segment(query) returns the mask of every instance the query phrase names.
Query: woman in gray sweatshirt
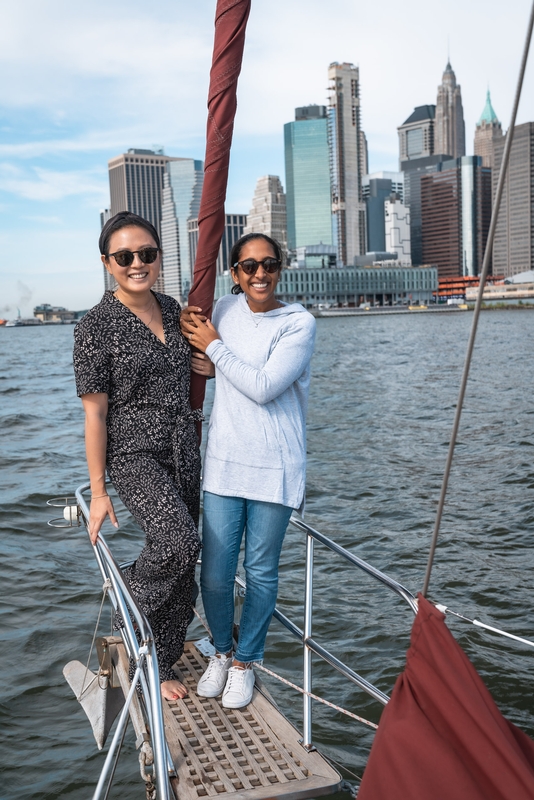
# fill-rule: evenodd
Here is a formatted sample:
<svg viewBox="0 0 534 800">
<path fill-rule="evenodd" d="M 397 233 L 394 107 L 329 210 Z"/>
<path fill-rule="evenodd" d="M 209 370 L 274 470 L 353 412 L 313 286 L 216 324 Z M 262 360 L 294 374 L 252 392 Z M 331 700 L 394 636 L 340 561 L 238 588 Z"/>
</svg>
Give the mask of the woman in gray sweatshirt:
<svg viewBox="0 0 534 800">
<path fill-rule="evenodd" d="M 231 252 L 233 292 L 217 301 L 212 323 L 199 315 L 202 310 L 191 306 L 183 311 L 182 330 L 199 353 L 193 354 L 193 369 L 203 375 L 216 375 L 215 399 L 211 415 L 203 473 L 203 543 L 201 581 L 203 602 L 216 651 L 196 689 L 201 696 L 214 697 L 223 692 L 222 705 L 233 709 L 247 705 L 253 696 L 254 676 L 250 663 L 263 659 L 265 639 L 276 601 L 278 582 L 278 564 L 285 532 L 292 509 L 303 509 L 305 492 L 306 440 L 305 424 L 310 376 L 310 363 L 315 341 L 315 319 L 299 303 L 283 304 L 274 294 L 282 266 L 281 246 L 266 235 L 253 233 L 240 238 Z M 231 653 L 234 612 L 233 585 L 243 532 L 245 536 L 245 570 L 247 587 L 236 654 Z"/>
</svg>

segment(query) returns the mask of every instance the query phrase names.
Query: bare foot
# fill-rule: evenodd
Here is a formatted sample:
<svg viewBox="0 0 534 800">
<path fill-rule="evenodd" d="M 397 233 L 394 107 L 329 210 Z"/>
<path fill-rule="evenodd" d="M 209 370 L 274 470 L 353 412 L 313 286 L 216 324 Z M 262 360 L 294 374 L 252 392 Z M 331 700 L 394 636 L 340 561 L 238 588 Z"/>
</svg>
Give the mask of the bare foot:
<svg viewBox="0 0 534 800">
<path fill-rule="evenodd" d="M 170 680 L 161 683 L 161 692 L 163 697 L 167 700 L 175 700 L 184 698 L 188 694 L 188 690 L 182 683 L 177 680 Z"/>
</svg>

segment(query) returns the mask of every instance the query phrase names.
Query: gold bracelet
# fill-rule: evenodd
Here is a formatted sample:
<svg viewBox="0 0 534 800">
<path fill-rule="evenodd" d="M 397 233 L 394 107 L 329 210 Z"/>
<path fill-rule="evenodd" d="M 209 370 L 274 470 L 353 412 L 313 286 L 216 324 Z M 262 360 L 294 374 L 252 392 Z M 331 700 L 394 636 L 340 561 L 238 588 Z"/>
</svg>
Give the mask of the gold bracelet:
<svg viewBox="0 0 534 800">
<path fill-rule="evenodd" d="M 109 496 L 108 493 L 107 493 L 97 496 L 92 495 L 91 498 L 92 499 L 99 499 L 106 496 Z"/>
</svg>

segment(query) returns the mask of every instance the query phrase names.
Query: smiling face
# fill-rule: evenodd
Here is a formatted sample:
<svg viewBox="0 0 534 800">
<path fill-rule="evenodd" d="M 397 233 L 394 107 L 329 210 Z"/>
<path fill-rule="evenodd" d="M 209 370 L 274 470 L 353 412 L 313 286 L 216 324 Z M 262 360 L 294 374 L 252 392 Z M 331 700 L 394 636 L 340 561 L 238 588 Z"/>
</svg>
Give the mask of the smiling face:
<svg viewBox="0 0 534 800">
<path fill-rule="evenodd" d="M 240 266 L 233 268 L 231 272 L 234 283 L 239 284 L 246 295 L 249 306 L 253 313 L 270 311 L 279 306 L 274 293 L 280 277 L 280 269 L 274 273 L 267 273 L 261 264 L 254 275 L 247 275 Z M 239 261 L 242 262 L 249 259 L 253 259 L 259 262 L 267 258 L 278 258 L 269 242 L 262 238 L 257 238 L 248 242 L 243 246 L 239 255 Z"/>
<path fill-rule="evenodd" d="M 152 264 L 144 264 L 140 259 L 137 251 L 150 247 L 157 247 L 156 243 L 150 234 L 146 229 L 136 226 L 126 226 L 113 233 L 109 240 L 108 250 L 110 254 L 125 250 L 136 252 L 133 263 L 128 267 L 122 267 L 117 264 L 113 256 L 101 256 L 105 267 L 115 279 L 119 287 L 119 292 L 139 297 L 148 293 L 158 278 L 161 264 L 161 252 Z"/>
</svg>

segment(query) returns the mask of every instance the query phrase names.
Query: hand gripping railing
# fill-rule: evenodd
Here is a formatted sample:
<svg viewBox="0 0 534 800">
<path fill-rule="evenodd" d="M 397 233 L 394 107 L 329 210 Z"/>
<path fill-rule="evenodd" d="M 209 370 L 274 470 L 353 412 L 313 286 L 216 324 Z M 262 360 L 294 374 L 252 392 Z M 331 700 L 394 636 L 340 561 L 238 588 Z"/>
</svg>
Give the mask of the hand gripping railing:
<svg viewBox="0 0 534 800">
<path fill-rule="evenodd" d="M 316 654 L 376 700 L 384 704 L 389 701 L 389 697 L 351 669 L 315 641 L 312 637 L 314 541 L 317 541 L 369 575 L 380 582 L 404 600 L 415 614 L 417 613 L 417 602 L 415 597 L 402 585 L 311 527 L 299 518 L 292 516 L 290 522 L 294 526 L 306 534 L 305 598 L 304 603 L 304 630 L 301 630 L 276 608 L 273 616 L 281 622 L 291 633 L 302 641 L 304 648 L 303 687 L 305 692 L 303 696 L 303 746 L 307 749 L 312 749 L 312 699 L 309 695 L 312 691 L 312 653 Z"/>
<path fill-rule="evenodd" d="M 154 775 L 157 788 L 158 800 L 170 800 L 175 797 L 169 783 L 169 766 L 172 765 L 165 740 L 163 714 L 158 665 L 151 628 L 144 614 L 123 577 L 121 570 L 104 539 L 101 532 L 93 550 L 104 581 L 109 581 L 109 596 L 116 613 L 122 618 L 123 626 L 121 633 L 128 656 L 136 662 L 136 672 L 101 773 L 93 800 L 99 800 L 107 795 L 106 783 L 112 780 L 120 745 L 128 719 L 129 708 L 138 681 L 141 686 L 151 735 L 154 758 Z M 88 482 L 78 488 L 75 494 L 86 529 L 88 529 L 89 511 L 83 493 L 91 487 Z"/>
</svg>

